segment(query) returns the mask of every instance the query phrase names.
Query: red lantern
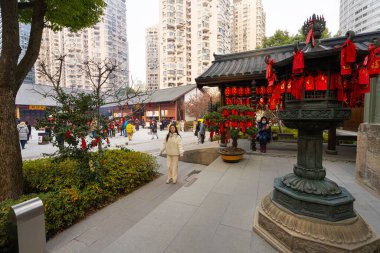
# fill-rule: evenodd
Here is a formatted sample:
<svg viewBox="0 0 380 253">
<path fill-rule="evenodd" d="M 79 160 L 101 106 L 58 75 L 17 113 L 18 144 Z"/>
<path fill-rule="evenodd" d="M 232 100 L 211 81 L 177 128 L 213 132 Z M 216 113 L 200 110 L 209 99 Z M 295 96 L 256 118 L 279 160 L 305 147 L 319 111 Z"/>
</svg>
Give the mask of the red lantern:
<svg viewBox="0 0 380 253">
<path fill-rule="evenodd" d="M 246 105 L 250 105 L 251 103 L 251 99 L 250 98 L 246 98 Z"/>
<path fill-rule="evenodd" d="M 291 93 L 292 89 L 292 80 L 291 79 L 287 80 L 286 94 L 287 93 Z"/>
<path fill-rule="evenodd" d="M 273 86 L 268 86 L 267 89 L 267 94 L 272 94 L 273 90 Z"/>
<path fill-rule="evenodd" d="M 255 90 L 256 95 L 259 94 L 260 91 L 259 87 L 256 87 Z"/>
<path fill-rule="evenodd" d="M 232 104 L 231 98 L 226 98 L 225 101 L 226 101 L 226 105 L 228 105 Z"/>
<path fill-rule="evenodd" d="M 281 94 L 285 93 L 285 91 L 286 81 L 284 80 L 282 80 L 280 84 L 280 92 Z"/>
<path fill-rule="evenodd" d="M 341 66 L 341 74 L 342 76 L 347 75 L 351 75 L 352 73 L 352 69 L 351 65 L 347 63 L 348 64 L 342 65 Z"/>
<path fill-rule="evenodd" d="M 251 94 L 251 88 L 249 87 L 245 87 L 244 92 L 245 95 L 248 96 Z"/>
<path fill-rule="evenodd" d="M 246 124 L 246 125 L 249 129 L 252 125 L 252 122 L 251 121 L 247 121 Z"/>
<path fill-rule="evenodd" d="M 237 94 L 237 87 L 235 86 L 231 88 L 231 94 L 232 96 L 236 96 Z"/>
<path fill-rule="evenodd" d="M 318 91 L 326 91 L 327 89 L 327 76 L 324 74 L 319 74 L 319 75 L 315 77 L 315 89 Z"/>
<path fill-rule="evenodd" d="M 225 90 L 225 96 L 228 97 L 231 95 L 231 88 L 230 87 L 226 87 Z"/>
<path fill-rule="evenodd" d="M 237 93 L 238 91 L 238 96 L 243 96 L 244 94 L 244 89 L 241 85 L 239 88 L 238 86 L 238 90 Z"/>
<path fill-rule="evenodd" d="M 305 90 L 308 91 L 314 91 L 315 86 L 314 84 L 314 80 L 313 76 L 309 75 L 305 78 Z"/>
<path fill-rule="evenodd" d="M 260 89 L 260 93 L 261 95 L 265 95 L 266 93 L 266 87 L 265 86 L 261 86 Z"/>
<path fill-rule="evenodd" d="M 66 140 L 67 139 L 71 137 L 71 133 L 68 129 L 68 131 L 66 131 L 65 136 Z"/>
</svg>

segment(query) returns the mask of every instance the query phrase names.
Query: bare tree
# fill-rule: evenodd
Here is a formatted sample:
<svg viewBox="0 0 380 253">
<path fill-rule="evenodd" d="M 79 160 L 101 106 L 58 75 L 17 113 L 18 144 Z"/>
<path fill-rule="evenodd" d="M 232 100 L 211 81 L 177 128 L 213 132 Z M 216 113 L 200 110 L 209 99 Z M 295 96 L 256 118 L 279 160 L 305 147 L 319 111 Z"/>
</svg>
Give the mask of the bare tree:
<svg viewBox="0 0 380 253">
<path fill-rule="evenodd" d="M 205 91 L 201 93 L 196 95 L 193 95 L 186 104 L 186 108 L 185 109 L 187 114 L 193 117 L 200 118 L 208 111 L 208 106 L 211 100 L 214 104 L 215 103 L 219 100 L 219 96 L 216 92 L 210 91 Z"/>
</svg>

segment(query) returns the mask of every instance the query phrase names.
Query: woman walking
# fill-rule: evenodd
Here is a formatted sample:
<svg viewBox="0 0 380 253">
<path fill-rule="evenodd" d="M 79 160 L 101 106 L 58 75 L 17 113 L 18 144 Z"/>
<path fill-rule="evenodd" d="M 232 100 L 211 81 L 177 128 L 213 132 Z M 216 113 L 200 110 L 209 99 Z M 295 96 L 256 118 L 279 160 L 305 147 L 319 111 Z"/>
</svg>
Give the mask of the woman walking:
<svg viewBox="0 0 380 253">
<path fill-rule="evenodd" d="M 175 185 L 177 181 L 178 168 L 178 164 L 179 156 L 183 156 L 184 151 L 182 143 L 182 139 L 179 134 L 177 128 L 174 124 L 169 127 L 169 132 L 166 137 L 165 142 L 164 140 L 162 151 L 161 149 L 161 154 L 165 152 L 166 152 L 167 156 L 167 179 L 166 183 L 168 184 L 171 180 Z"/>
<path fill-rule="evenodd" d="M 25 149 L 25 145 L 27 141 L 29 132 L 27 125 L 22 121 L 17 125 L 17 129 L 19 134 L 19 138 L 22 149 Z"/>
<path fill-rule="evenodd" d="M 129 122 L 126 127 L 126 131 L 128 136 L 128 140 L 131 141 L 133 136 L 134 131 L 135 133 L 134 127 L 131 122 Z"/>
</svg>

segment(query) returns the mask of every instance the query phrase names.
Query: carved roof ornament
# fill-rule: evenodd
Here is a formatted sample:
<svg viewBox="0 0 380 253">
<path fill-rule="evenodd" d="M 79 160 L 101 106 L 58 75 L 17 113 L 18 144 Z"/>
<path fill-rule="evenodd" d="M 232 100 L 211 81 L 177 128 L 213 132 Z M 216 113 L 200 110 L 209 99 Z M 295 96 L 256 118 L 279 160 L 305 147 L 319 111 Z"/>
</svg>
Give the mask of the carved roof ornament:
<svg viewBox="0 0 380 253">
<path fill-rule="evenodd" d="M 326 27 L 326 22 L 322 14 L 321 16 L 313 14 L 312 16 L 305 21 L 303 25 L 302 30 L 303 33 L 306 38 L 306 42 L 307 46 L 311 41 L 313 47 L 317 46 L 316 40 L 318 40 L 321 38 L 322 34 Z"/>
</svg>

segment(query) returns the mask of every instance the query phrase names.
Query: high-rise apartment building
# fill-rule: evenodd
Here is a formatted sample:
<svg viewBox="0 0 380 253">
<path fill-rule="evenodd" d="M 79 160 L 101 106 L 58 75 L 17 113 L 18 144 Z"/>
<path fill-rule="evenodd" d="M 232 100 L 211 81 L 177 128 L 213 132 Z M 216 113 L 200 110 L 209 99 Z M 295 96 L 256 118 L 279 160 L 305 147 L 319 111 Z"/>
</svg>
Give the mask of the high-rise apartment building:
<svg viewBox="0 0 380 253">
<path fill-rule="evenodd" d="M 266 17 L 261 0 L 233 0 L 233 13 L 232 36 L 232 52 L 238 52 L 257 49 L 257 47 L 261 47 L 265 34 Z"/>
<path fill-rule="evenodd" d="M 37 62 L 37 69 L 39 64 L 42 60 L 46 64 L 48 71 L 53 74 L 59 69 L 59 63 L 56 59 L 61 55 L 65 55 L 65 61 L 62 70 L 62 77 L 61 84 L 63 87 L 83 89 L 91 89 L 91 84 L 90 79 L 86 77 L 82 69 L 84 68 L 84 61 L 104 62 L 109 60 L 118 65 L 118 70 L 114 72 L 108 81 L 108 86 L 118 87 L 127 86 L 129 77 L 128 46 L 126 28 L 126 7 L 125 0 L 107 0 L 107 6 L 102 21 L 91 28 L 84 29 L 75 33 L 66 28 L 58 32 L 54 32 L 48 28 L 44 30 L 39 58 Z M 40 84 L 50 84 L 49 80 L 38 71 L 36 74 L 36 82 Z"/>
<path fill-rule="evenodd" d="M 231 15 L 230 4 L 230 0 L 162 0 L 160 3 L 160 22 L 159 26 L 160 58 L 160 71 L 159 78 L 160 88 L 174 87 L 194 83 L 194 79 L 206 69 L 211 64 L 214 53 L 221 54 L 229 53 L 231 50 L 231 32 L 230 21 Z"/>
<path fill-rule="evenodd" d="M 158 29 L 159 29 L 158 25 L 156 25 L 146 29 L 146 85 L 148 90 L 155 90 L 159 89 L 159 38 Z"/>
<path fill-rule="evenodd" d="M 213 54 L 226 54 L 231 52 L 231 9 L 230 0 L 199 0 L 193 1 L 192 10 L 192 18 L 191 22 L 192 26 L 192 82 L 209 67 L 213 59 Z"/>
<path fill-rule="evenodd" d="M 352 30 L 358 33 L 380 30 L 380 1 L 376 0 L 362 0 L 358 1 L 352 0 L 340 0 L 340 23 L 339 30 L 343 33 L 349 30 Z"/>
<path fill-rule="evenodd" d="M 30 30 L 30 24 L 20 24 L 19 27 L 20 42 L 21 52 L 19 57 L 19 61 L 22 59 L 25 54 L 29 42 Z M 32 68 L 25 78 L 24 81 L 26 83 L 34 83 L 34 67 L 32 67 Z M 2 42 L 2 33 L 1 16 L 1 12 L 0 15 L 0 53 L 1 51 L 2 45 L 1 40 Z"/>
</svg>

